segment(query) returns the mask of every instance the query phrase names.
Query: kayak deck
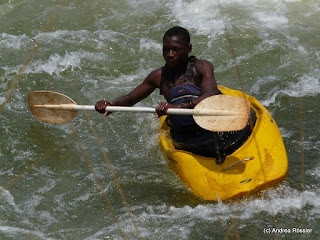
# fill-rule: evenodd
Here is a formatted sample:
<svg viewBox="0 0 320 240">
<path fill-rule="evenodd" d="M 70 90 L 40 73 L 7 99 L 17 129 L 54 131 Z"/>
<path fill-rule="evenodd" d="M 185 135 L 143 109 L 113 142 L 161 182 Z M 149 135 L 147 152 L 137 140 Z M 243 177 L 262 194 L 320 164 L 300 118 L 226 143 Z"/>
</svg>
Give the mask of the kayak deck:
<svg viewBox="0 0 320 240">
<path fill-rule="evenodd" d="M 176 149 L 173 144 L 170 134 L 170 127 L 166 124 L 165 117 L 162 117 L 160 121 L 159 132 L 160 147 L 170 167 L 191 190 L 194 194 L 203 199 L 208 200 L 223 200 L 232 199 L 244 196 L 248 196 L 256 192 L 274 185 L 284 180 L 288 171 L 288 162 L 286 152 L 280 132 L 276 123 L 267 110 L 255 98 L 238 91 L 219 86 L 220 91 L 225 94 L 248 98 L 252 107 L 256 113 L 257 118 L 254 129 L 246 142 L 232 154 L 227 156 L 223 164 L 217 165 L 214 158 L 205 157 L 181 150 Z"/>
</svg>

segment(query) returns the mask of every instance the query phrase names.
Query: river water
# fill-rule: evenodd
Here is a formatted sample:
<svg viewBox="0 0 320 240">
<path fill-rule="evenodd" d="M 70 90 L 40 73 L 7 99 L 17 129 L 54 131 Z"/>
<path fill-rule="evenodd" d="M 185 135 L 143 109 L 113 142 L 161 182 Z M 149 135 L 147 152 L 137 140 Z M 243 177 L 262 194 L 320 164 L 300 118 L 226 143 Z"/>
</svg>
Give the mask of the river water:
<svg viewBox="0 0 320 240">
<path fill-rule="evenodd" d="M 0 232 L 0 239 L 234 239 L 273 239 L 280 237 L 287 239 L 318 239 L 320 226 L 320 205 L 319 120 L 320 2 L 316 0 L 211 0 L 179 1 L 159 0 L 76 0 L 0 0 Z M 94 105 L 97 100 L 104 98 L 110 100 L 131 90 L 142 81 L 148 73 L 164 64 L 161 51 L 163 34 L 169 27 L 180 25 L 190 30 L 193 46 L 193 55 L 213 63 L 218 84 L 241 90 L 257 98 L 271 113 L 279 126 L 287 151 L 289 162 L 288 176 L 283 183 L 251 197 L 229 202 L 206 202 L 194 196 L 169 168 L 158 147 L 157 136 L 158 121 L 153 114 L 115 113 L 106 118 L 96 112 L 80 113 L 70 124 L 50 125 L 37 121 L 30 112 L 27 99 L 29 91 L 48 90 L 66 94 L 80 104 Z M 142 106 L 155 106 L 163 99 L 156 90 L 152 95 L 137 105 Z M 121 187 L 127 206 L 117 188 L 117 183 Z M 295 228 L 304 229 L 307 233 L 294 233 Z M 239 68 L 242 84 L 237 74 L 234 60 Z M 118 181 L 109 171 L 111 165 Z M 229 41 L 234 52 L 234 59 Z"/>
</svg>

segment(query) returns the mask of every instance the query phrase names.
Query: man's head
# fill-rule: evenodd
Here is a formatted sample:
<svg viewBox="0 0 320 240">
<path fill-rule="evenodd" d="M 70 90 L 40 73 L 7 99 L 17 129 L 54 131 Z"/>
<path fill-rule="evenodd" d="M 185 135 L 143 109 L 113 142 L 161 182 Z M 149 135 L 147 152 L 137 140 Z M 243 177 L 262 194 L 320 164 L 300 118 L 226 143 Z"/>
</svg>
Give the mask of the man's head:
<svg viewBox="0 0 320 240">
<path fill-rule="evenodd" d="M 181 68 L 187 63 L 188 59 L 188 54 L 191 53 L 192 49 L 192 45 L 190 43 L 190 36 L 187 30 L 181 27 L 173 27 L 166 32 L 163 37 L 163 56 L 165 60 L 168 65 L 174 68 Z"/>
<path fill-rule="evenodd" d="M 186 43 L 186 45 L 189 45 L 190 43 L 190 35 L 188 31 L 184 28 L 177 26 L 175 27 L 173 27 L 166 31 L 166 32 L 163 37 L 163 42 L 166 37 L 171 37 L 176 36 L 178 37 Z"/>
</svg>

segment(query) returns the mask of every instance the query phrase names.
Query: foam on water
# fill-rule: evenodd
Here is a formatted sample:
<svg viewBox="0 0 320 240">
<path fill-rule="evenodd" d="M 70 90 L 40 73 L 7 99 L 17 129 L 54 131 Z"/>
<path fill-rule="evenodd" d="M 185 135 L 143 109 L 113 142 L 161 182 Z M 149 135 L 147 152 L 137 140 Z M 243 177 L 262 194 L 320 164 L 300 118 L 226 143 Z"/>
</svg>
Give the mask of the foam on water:
<svg viewBox="0 0 320 240">
<path fill-rule="evenodd" d="M 66 52 L 64 56 L 61 56 L 58 54 L 51 55 L 48 60 L 44 62 L 39 60 L 35 61 L 26 68 L 25 72 L 26 74 L 35 73 L 40 73 L 45 72 L 51 75 L 54 74 L 60 75 L 60 73 L 70 68 L 73 70 L 78 67 L 81 71 L 80 62 L 81 58 L 85 56 L 86 57 L 91 54 L 89 54 L 84 52 L 74 52 L 70 53 Z"/>
<path fill-rule="evenodd" d="M 302 193 L 297 190 L 285 185 L 281 185 L 278 189 L 266 190 L 263 195 L 259 197 L 252 197 L 246 200 L 230 203 L 202 204 L 192 207 L 187 205 L 179 207 L 164 204 L 160 205 L 149 205 L 143 204 L 132 208 L 139 226 L 145 226 L 140 228 L 144 238 L 150 238 L 161 236 L 167 238 L 177 237 L 180 239 L 191 239 L 196 227 L 198 231 L 205 230 L 206 226 L 198 226 L 198 222 L 217 227 L 217 222 L 223 226 L 235 218 L 237 222 L 250 221 L 263 213 L 265 219 L 264 223 L 256 224 L 257 231 L 262 231 L 266 224 L 272 224 L 273 219 L 279 223 L 282 227 L 286 226 L 286 222 L 282 222 L 282 216 L 290 213 L 292 218 L 300 218 L 300 210 L 309 206 L 313 206 L 311 210 L 305 210 L 309 218 L 316 220 L 319 213 L 319 209 L 320 205 L 317 199 L 320 197 L 320 191 L 306 191 Z M 116 230 L 116 226 L 101 229 L 91 237 L 95 237 L 107 235 Z M 121 220 L 121 226 L 131 226 L 130 220 Z M 125 233 L 134 233 L 133 227 L 124 227 Z M 237 229 L 241 229 L 240 224 Z M 158 223 L 155 225 L 152 223 Z M 245 224 L 243 227 L 246 228 Z"/>
<path fill-rule="evenodd" d="M 287 25 L 289 21 L 288 20 L 285 16 L 277 16 L 279 15 L 275 13 L 259 12 L 255 12 L 254 15 L 254 17 L 258 19 L 261 23 L 266 25 L 266 27 L 273 28 L 278 28 L 284 25 Z"/>
<path fill-rule="evenodd" d="M 3 104 L 6 100 L 6 98 L 1 96 L 0 97 L 0 104 Z"/>
<path fill-rule="evenodd" d="M 27 229 L 20 228 L 9 226 L 0 226 L 0 233 L 2 233 L 5 237 L 17 239 L 23 239 L 23 238 L 27 239 L 31 237 L 33 238 L 49 240 L 54 238 L 49 238 L 43 233 L 39 231 L 34 231 Z"/>
<path fill-rule="evenodd" d="M 316 168 L 312 169 L 306 171 L 306 174 L 311 176 L 314 177 L 317 182 L 319 182 L 320 178 L 320 163 Z M 320 141 L 317 141 L 317 149 L 319 152 L 320 148 Z"/>
<path fill-rule="evenodd" d="M 208 35 L 209 38 L 213 39 L 220 35 L 224 33 L 224 24 L 216 1 L 211 1 L 199 0 L 190 2 L 190 3 L 180 0 L 168 5 L 172 9 L 171 17 L 176 19 L 182 25 L 190 29 L 194 30 L 198 34 L 203 35 Z"/>
<path fill-rule="evenodd" d="M 73 71 L 77 69 L 81 70 L 81 60 L 86 59 L 94 60 L 95 59 L 101 60 L 106 58 L 106 54 L 95 54 L 83 51 L 74 52 L 70 52 L 70 53 L 66 51 L 64 55 L 56 54 L 50 55 L 48 59 L 44 60 L 36 60 L 29 64 L 24 70 L 24 74 L 32 74 L 47 73 L 51 75 L 59 75 L 63 72 L 67 70 Z M 5 72 L 6 76 L 14 74 L 18 74 L 19 70 L 21 69 L 22 65 L 11 67 L 1 67 Z"/>
<path fill-rule="evenodd" d="M 18 208 L 16 208 L 16 204 L 15 203 L 14 198 L 10 192 L 10 191 L 5 189 L 1 187 L 0 188 L 0 193 L 1 201 L 5 201 L 7 203 L 11 206 L 15 207 L 15 210 L 18 210 Z"/>
<path fill-rule="evenodd" d="M 320 69 L 315 69 L 310 73 L 313 75 L 306 74 L 302 76 L 299 78 L 297 83 L 291 83 L 287 88 L 281 89 L 279 87 L 275 87 L 271 92 L 274 93 L 266 99 L 261 101 L 262 105 L 269 106 L 277 102 L 277 97 L 283 95 L 296 98 L 301 97 L 308 97 L 317 96 L 320 92 L 320 81 L 318 77 L 317 77 L 320 73 Z M 260 84 L 265 85 L 263 84 L 268 84 L 273 80 L 279 81 L 279 79 L 275 79 L 274 77 L 267 77 L 261 81 L 257 81 L 254 85 L 251 90 L 251 92 L 255 92 L 253 91 L 259 92 Z"/>
<path fill-rule="evenodd" d="M 12 35 L 5 33 L 1 33 L 0 36 L 0 48 L 7 48 L 11 49 L 18 50 L 25 46 L 25 45 L 29 40 L 30 42 L 30 38 L 26 36 L 26 34 L 15 36 L 17 35 Z"/>
<path fill-rule="evenodd" d="M 173 215 L 172 217 L 178 219 L 183 217 L 183 215 L 190 215 L 194 218 L 199 218 L 210 221 L 215 221 L 221 219 L 226 221 L 232 218 L 249 219 L 262 212 L 266 212 L 272 216 L 279 214 L 285 214 L 300 209 L 308 204 L 314 207 L 318 208 L 320 204 L 317 200 L 320 194 L 320 192 L 316 192 L 306 191 L 302 193 L 297 190 L 285 185 L 281 185 L 278 189 L 266 190 L 264 197 L 251 198 L 248 200 L 244 200 L 239 202 L 235 202 L 231 204 L 220 203 L 212 205 L 200 205 L 193 208 L 189 206 L 178 208 L 171 206 L 170 211 Z"/>
<path fill-rule="evenodd" d="M 93 32 L 86 30 L 71 31 L 65 30 L 58 30 L 54 32 L 39 33 L 33 38 L 38 40 L 42 43 L 49 42 L 47 43 L 56 42 L 60 42 L 64 44 L 68 43 L 78 45 L 80 46 L 86 44 L 91 44 L 97 49 L 112 48 L 110 43 L 116 43 L 120 38 L 124 36 L 123 34 L 109 30 L 105 30 L 101 29 L 103 30 L 93 31 Z"/>
<path fill-rule="evenodd" d="M 146 38 L 141 38 L 140 41 L 140 51 L 145 50 L 151 50 L 153 52 L 158 52 L 156 51 L 161 52 L 162 50 L 162 45 L 158 42 L 156 42 Z"/>
<path fill-rule="evenodd" d="M 256 0 L 248 1 L 243 6 L 243 1 L 235 0 L 221 1 L 220 4 L 216 1 L 212 1 L 198 0 L 190 2 L 184 2 L 180 0 L 175 3 L 176 4 L 169 5 L 172 10 L 172 17 L 176 19 L 183 25 L 196 31 L 197 34 L 203 34 L 213 38 L 223 34 L 225 28 L 222 14 L 220 10 L 227 13 L 228 9 L 233 9 L 237 6 L 242 12 L 240 13 L 245 14 L 254 19 L 259 21 L 259 25 L 255 20 L 253 23 L 262 30 L 261 24 L 268 28 L 277 29 L 287 27 L 289 22 L 288 18 L 286 16 L 287 8 L 283 1 L 276 0 L 271 3 L 260 4 L 262 3 Z M 248 22 L 245 24 L 253 24 Z"/>
</svg>

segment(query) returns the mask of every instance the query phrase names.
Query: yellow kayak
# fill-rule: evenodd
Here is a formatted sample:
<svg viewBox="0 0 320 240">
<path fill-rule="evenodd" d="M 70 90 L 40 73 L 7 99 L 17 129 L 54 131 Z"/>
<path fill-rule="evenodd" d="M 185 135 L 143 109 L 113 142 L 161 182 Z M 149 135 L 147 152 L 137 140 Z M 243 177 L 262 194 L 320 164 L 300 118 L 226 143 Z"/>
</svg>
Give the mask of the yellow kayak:
<svg viewBox="0 0 320 240">
<path fill-rule="evenodd" d="M 169 165 L 180 178 L 192 191 L 197 196 L 205 200 L 224 200 L 237 198 L 250 195 L 258 191 L 265 189 L 283 181 L 287 175 L 288 169 L 288 160 L 283 141 L 280 132 L 276 123 L 266 108 L 253 97 L 236 90 L 229 89 L 219 85 L 219 90 L 224 94 L 238 96 L 247 98 L 256 114 L 256 123 L 250 136 L 246 142 L 234 152 L 226 157 L 225 161 L 220 165 L 216 164 L 215 159 L 198 155 L 185 151 L 176 149 L 173 144 L 170 134 L 170 127 L 166 124 L 165 117 L 160 118 L 159 134 L 160 146 Z"/>
</svg>

